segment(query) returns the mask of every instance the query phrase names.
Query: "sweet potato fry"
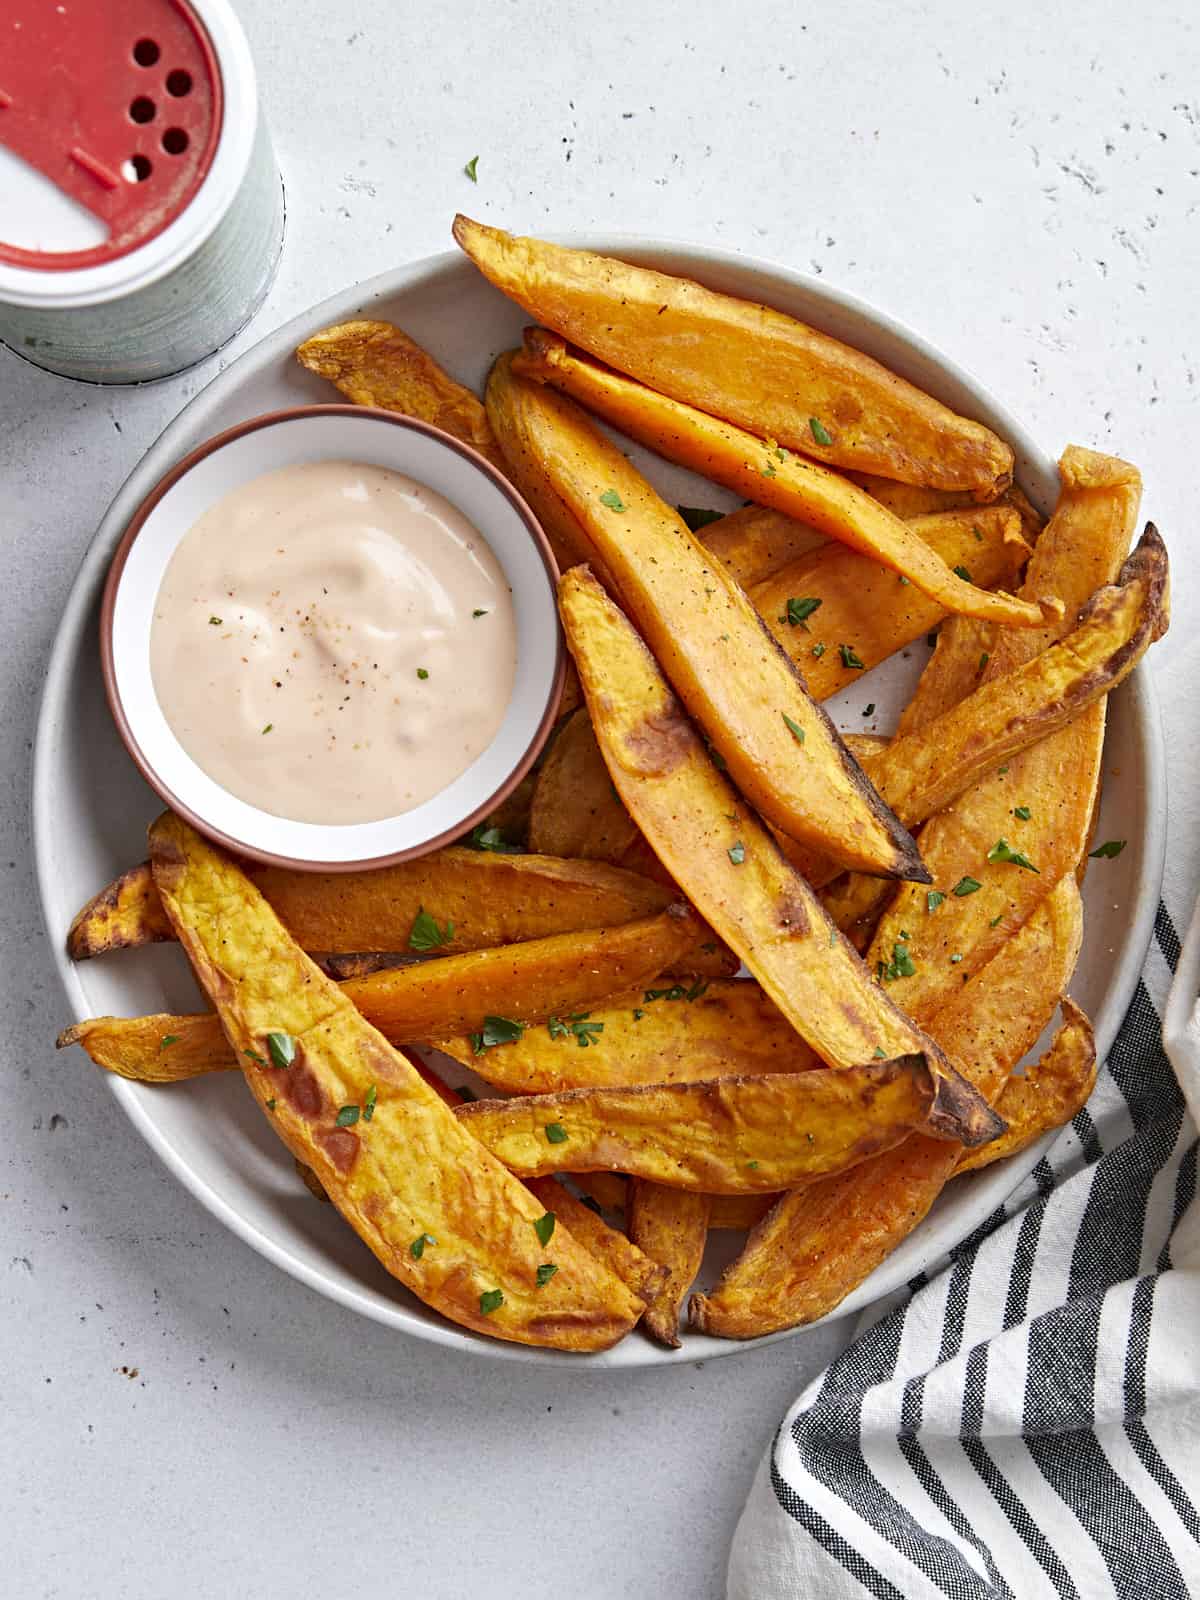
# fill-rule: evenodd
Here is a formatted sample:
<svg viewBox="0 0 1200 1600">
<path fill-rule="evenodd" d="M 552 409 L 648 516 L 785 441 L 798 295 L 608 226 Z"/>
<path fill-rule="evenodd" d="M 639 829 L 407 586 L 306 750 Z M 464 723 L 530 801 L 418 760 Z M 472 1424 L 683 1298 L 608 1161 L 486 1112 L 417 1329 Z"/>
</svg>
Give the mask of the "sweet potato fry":
<svg viewBox="0 0 1200 1600">
<path fill-rule="evenodd" d="M 889 963 L 901 928 L 908 932 L 910 974 L 898 974 L 893 989 L 899 1003 L 912 1014 L 929 1019 L 950 992 L 985 965 L 1064 873 L 1072 872 L 1084 854 L 1100 772 L 1105 714 L 1101 699 L 1063 728 L 1000 764 L 924 827 L 921 846 L 943 900 L 931 913 L 926 894 L 899 893 L 880 922 L 868 960 Z M 1095 590 L 1114 582 L 1124 559 L 1140 501 L 1140 475 L 1129 464 L 1071 447 L 1061 461 L 1063 488 L 1059 504 L 1031 559 L 1026 588 L 1055 587 L 1069 608 L 1061 628 L 998 636 L 985 676 L 1013 671 L 1075 627 L 1079 613 Z"/>
<path fill-rule="evenodd" d="M 707 1239 L 712 1197 L 635 1178 L 630 1187 L 628 1222 L 630 1238 L 651 1259 L 664 1266 L 665 1279 L 648 1302 L 640 1325 L 652 1338 L 671 1348 L 680 1347 L 679 1322 L 682 1305 L 701 1265 Z"/>
<path fill-rule="evenodd" d="M 910 581 L 945 611 L 981 617 L 1019 627 L 1039 627 L 1044 616 L 1057 614 L 1057 602 L 1049 595 L 1043 604 L 984 591 L 956 574 L 900 519 L 840 474 L 792 453 L 776 442 L 719 420 L 572 353 L 561 340 L 543 330 L 529 330 L 527 351 L 513 359 L 512 371 L 527 379 L 552 385 L 647 447 L 737 492 L 809 524 Z"/>
<path fill-rule="evenodd" d="M 993 676 L 921 730 L 895 739 L 884 749 L 862 758 L 863 767 L 879 792 L 906 825 L 915 826 L 951 804 L 1013 758 L 1069 726 L 1125 679 L 1152 643 L 1167 630 L 1169 611 L 1169 577 L 1166 551 L 1152 523 L 1119 574 L 1117 584 L 1098 590 L 1081 610 L 1071 633 L 1033 658 Z M 1034 790 L 1027 779 L 1021 804 L 1002 824 L 1005 832 L 1026 839 L 1021 825 L 1032 820 Z M 831 869 L 789 846 L 788 856 L 816 885 L 828 881 Z M 1054 792 L 1039 788 L 1036 800 L 1053 803 Z"/>
<path fill-rule="evenodd" d="M 487 415 L 505 459 L 508 476 L 531 506 L 551 543 L 561 573 L 583 560 L 596 561 L 585 532 L 571 507 L 560 494 L 535 453 L 530 450 L 522 428 L 519 414 L 512 405 L 513 391 L 502 379 L 508 372 L 512 355 L 504 354 L 497 359 L 485 396 Z"/>
<path fill-rule="evenodd" d="M 671 1186 L 711 1193 L 758 1193 L 792 1187 L 824 1174 L 841 1171 L 895 1145 L 914 1128 L 927 1124 L 935 1088 L 923 1055 L 908 1055 L 866 1066 L 676 1084 L 574 1090 L 464 1105 L 456 1112 L 463 1125 L 511 1171 L 524 1178 L 555 1172 L 618 1171 Z"/>
<path fill-rule="evenodd" d="M 710 1293 L 691 1297 L 691 1324 L 718 1337 L 747 1338 L 814 1320 L 832 1311 L 922 1220 L 954 1170 L 960 1154 L 953 1145 L 915 1134 L 896 1148 L 845 1175 L 815 1183 L 782 1197 L 750 1234 L 745 1247 Z M 933 1026 L 941 1043 L 950 1051 L 961 1050 L 977 1087 L 991 1099 L 998 1097 L 1013 1065 L 1037 1039 L 1073 969 L 1082 937 L 1082 908 L 1074 879 L 1066 878 L 991 963 L 943 1009 Z"/>
<path fill-rule="evenodd" d="M 649 1310 L 655 1303 L 667 1280 L 669 1269 L 648 1255 L 623 1233 L 611 1226 L 554 1178 L 529 1179 L 526 1186 L 541 1203 L 546 1213 L 551 1213 L 589 1253 L 605 1264 Z"/>
<path fill-rule="evenodd" d="M 594 254 L 517 237 L 459 215 L 454 222 L 454 238 L 489 280 L 538 320 L 603 360 L 666 394 L 750 428 L 761 428 L 787 445 L 837 465 L 991 497 L 1012 475 L 1012 450 L 982 425 L 961 417 L 856 350 L 780 312 L 708 290 L 697 283 Z"/>
<path fill-rule="evenodd" d="M 571 1014 L 636 985 L 647 985 L 709 934 L 694 914 L 679 905 L 661 913 L 613 928 L 560 935 L 383 970 L 344 981 L 340 991 L 394 1045 L 483 1028 L 487 1016 L 519 1023 L 539 1021 L 557 1013 Z M 66 1028 L 58 1039 L 59 1048 L 80 1043 L 95 1063 L 121 1076 L 144 1082 L 172 1082 L 239 1066 L 214 1013 L 191 1015 L 161 1014 L 132 1019 L 94 1018 Z"/>
<path fill-rule="evenodd" d="M 924 876 L 910 839 L 878 802 L 826 716 L 809 697 L 793 665 L 770 636 L 743 591 L 707 552 L 620 451 L 599 433 L 571 400 L 496 368 L 489 379 L 488 392 L 504 387 L 527 444 L 585 527 L 592 546 L 678 692 L 711 739 L 745 794 L 769 820 L 793 837 L 823 848 L 845 864 L 889 875 Z"/>
<path fill-rule="evenodd" d="M 423 909 L 443 928 L 452 923 L 454 935 L 439 947 L 447 954 L 622 923 L 663 910 L 675 897 L 669 889 L 604 864 L 502 854 L 455 847 L 389 868 L 341 874 L 308 873 L 247 863 L 245 870 L 302 945 L 311 950 L 368 952 L 407 950 L 415 919 Z M 128 870 L 98 894 L 75 916 L 67 944 L 72 959 L 83 960 L 109 950 L 172 939 L 173 932 L 158 900 L 147 864 Z"/>
<path fill-rule="evenodd" d="M 503 472 L 506 464 L 478 396 L 449 376 L 430 354 L 396 326 L 384 321 L 363 319 L 329 326 L 299 345 L 294 355 L 302 366 L 334 384 L 352 403 L 385 409 L 428 422 L 474 448 Z"/>
<path fill-rule="evenodd" d="M 992 624 L 965 617 L 948 617 L 938 630 L 933 653 L 923 670 L 913 695 L 900 717 L 896 731 L 897 737 L 922 731 L 937 717 L 956 706 L 981 683 L 993 649 L 997 630 Z"/>
<path fill-rule="evenodd" d="M 987 1148 L 985 1160 L 982 1152 L 963 1152 L 955 1168 L 954 1176 L 991 1164 L 1021 1151 L 1048 1132 L 1066 1125 L 1086 1103 L 1095 1085 L 1098 1066 L 1092 1029 L 1081 1011 L 1070 1007 L 1070 1021 L 1075 1025 L 1061 1030 L 1052 1049 L 1022 1074 L 1008 1078 L 996 1106 L 1008 1124 L 1007 1132 Z"/>
<path fill-rule="evenodd" d="M 833 928 L 808 884 L 784 859 L 774 841 L 715 766 L 645 646 L 623 614 L 585 570 L 575 569 L 560 581 L 560 610 L 602 752 L 622 799 L 664 864 L 709 922 L 743 960 L 790 1022 L 830 1065 L 847 1067 L 873 1059 L 923 1052 L 937 1085 L 930 1129 L 971 1144 L 982 1143 L 1000 1131 L 997 1119 L 935 1046 L 871 980 L 859 957 Z"/>
<path fill-rule="evenodd" d="M 572 1088 L 697 1081 L 724 1076 L 800 1072 L 822 1064 L 756 982 L 733 978 L 688 984 L 664 982 L 617 997 L 590 1009 L 579 1028 L 563 1025 L 527 1028 L 519 1038 L 493 1046 L 478 1054 L 468 1036 L 434 1040 L 435 1048 L 472 1068 L 493 1087 L 512 1093 L 553 1093 Z"/>
<path fill-rule="evenodd" d="M 817 701 L 829 698 L 898 650 L 926 636 L 946 615 L 945 608 L 911 584 L 901 584 L 896 574 L 834 540 L 749 589 L 750 596 L 771 631 L 805 678 L 810 693 Z M 974 584 L 988 586 L 1011 579 L 1031 553 L 1020 534 L 1018 516 L 1007 507 L 986 507 L 970 513 L 950 512 L 916 518 L 905 525 L 949 567 L 969 570 Z M 788 620 L 798 601 L 820 601 L 799 627 Z"/>
<path fill-rule="evenodd" d="M 149 842 L 155 879 L 168 915 L 238 1054 L 247 1084 L 292 1155 L 312 1168 L 330 1199 L 388 1271 L 423 1300 L 460 1324 L 502 1339 L 572 1350 L 607 1349 L 635 1323 L 643 1303 L 562 1227 L 543 1245 L 535 1226 L 544 1211 L 540 1203 L 483 1150 L 405 1058 L 360 1016 L 349 999 L 299 949 L 265 899 L 231 861 L 210 848 L 184 821 L 168 813 L 153 825 Z"/>
</svg>

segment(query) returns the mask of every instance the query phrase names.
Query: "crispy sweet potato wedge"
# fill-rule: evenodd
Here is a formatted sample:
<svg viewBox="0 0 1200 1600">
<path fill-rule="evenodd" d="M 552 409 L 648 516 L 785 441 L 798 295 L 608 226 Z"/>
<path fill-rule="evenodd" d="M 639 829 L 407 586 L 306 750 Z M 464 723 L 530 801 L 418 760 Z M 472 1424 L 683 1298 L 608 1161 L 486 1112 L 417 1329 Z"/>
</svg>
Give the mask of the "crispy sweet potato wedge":
<svg viewBox="0 0 1200 1600">
<path fill-rule="evenodd" d="M 1073 1118 L 1089 1099 L 1096 1082 L 1098 1065 L 1092 1028 L 1083 1013 L 1068 1001 L 1064 1003 L 1064 1015 L 1070 1025 L 1062 1029 L 1048 1053 L 1022 1074 L 1009 1077 L 996 1105 L 1008 1124 L 1007 1132 L 987 1148 L 986 1159 L 981 1159 L 983 1152 L 962 1152 L 953 1175 L 978 1169 L 1023 1150 L 1046 1133 L 1063 1126 Z"/>
<path fill-rule="evenodd" d="M 833 540 L 821 548 L 749 588 L 750 597 L 778 641 L 803 674 L 811 695 L 820 701 L 830 697 L 894 653 L 928 634 L 946 615 L 945 608 L 911 584 L 901 584 L 896 573 Z M 916 518 L 905 525 L 949 567 L 969 570 L 974 583 L 985 586 L 1010 580 L 1030 555 L 1015 512 L 1006 507 L 986 507 L 970 513 L 948 512 Z M 789 623 L 789 600 L 819 600 L 802 627 Z"/>
<path fill-rule="evenodd" d="M 823 847 L 843 863 L 888 875 L 924 876 L 910 839 L 880 804 L 824 713 L 809 697 L 795 668 L 768 633 L 745 594 L 615 446 L 601 435 L 571 400 L 494 368 L 487 389 L 505 388 L 527 444 L 580 520 L 597 555 L 680 695 L 705 730 L 747 796 L 769 820 L 795 838 Z"/>
<path fill-rule="evenodd" d="M 792 447 L 837 465 L 991 497 L 1012 475 L 1012 450 L 982 425 L 959 416 L 861 353 L 778 311 L 710 291 L 696 283 L 606 257 L 518 237 L 458 215 L 453 236 L 488 279 L 540 321 L 604 361 L 667 394 L 750 428 L 760 428 Z"/>
<path fill-rule="evenodd" d="M 606 1265 L 650 1310 L 668 1280 L 669 1268 L 651 1257 L 626 1235 L 604 1221 L 602 1217 L 578 1199 L 555 1178 L 530 1179 L 526 1186 L 550 1213 L 569 1230 L 572 1235 L 588 1252 Z"/>
<path fill-rule="evenodd" d="M 815 1183 L 782 1197 L 751 1233 L 743 1250 L 710 1293 L 692 1296 L 689 1318 L 694 1326 L 720 1337 L 747 1338 L 814 1320 L 832 1311 L 922 1220 L 954 1170 L 960 1155 L 953 1145 L 915 1135 L 896 1148 L 844 1175 Z M 960 1049 L 979 1089 L 993 1099 L 998 1097 L 1013 1065 L 1036 1040 L 1073 969 L 1082 936 L 1082 907 L 1073 878 L 1065 879 L 990 965 L 945 1007 L 933 1026 L 947 1050 Z"/>
<path fill-rule="evenodd" d="M 553 1093 L 570 1088 L 698 1081 L 717 1077 L 803 1071 L 822 1064 L 756 982 L 733 978 L 688 984 L 664 982 L 617 997 L 589 1010 L 586 1029 L 529 1026 L 518 1039 L 477 1052 L 468 1036 L 435 1040 L 435 1048 L 469 1066 L 494 1087 L 512 1093 Z"/>
<path fill-rule="evenodd" d="M 426 1302 L 460 1324 L 502 1339 L 572 1350 L 606 1349 L 634 1325 L 643 1303 L 562 1227 L 543 1246 L 534 1227 L 544 1207 L 477 1144 L 404 1056 L 365 1021 L 339 987 L 324 977 L 289 935 L 270 905 L 233 863 L 210 847 L 182 820 L 168 813 L 152 826 L 149 845 L 155 879 L 168 915 L 238 1054 L 247 1084 L 292 1155 L 312 1168 L 330 1199 L 388 1271 Z M 419 1255 L 411 1247 L 418 1237 L 426 1241 Z M 544 1263 L 557 1267 L 552 1275 L 537 1271 Z M 352 1124 L 342 1107 L 359 1111 Z"/>
<path fill-rule="evenodd" d="M 680 1347 L 679 1324 L 681 1308 L 701 1264 L 707 1239 L 712 1197 L 638 1179 L 631 1182 L 628 1210 L 629 1237 L 649 1258 L 664 1265 L 665 1277 L 643 1314 L 641 1326 L 651 1337 L 670 1348 Z"/>
<path fill-rule="evenodd" d="M 301 366 L 332 382 L 352 403 L 390 410 L 431 423 L 474 448 L 503 472 L 506 464 L 477 394 L 450 377 L 431 355 L 395 325 L 384 321 L 359 319 L 327 327 L 303 342 L 294 353 Z"/>
<path fill-rule="evenodd" d="M 556 1172 L 618 1171 L 671 1186 L 711 1193 L 759 1193 L 795 1186 L 827 1173 L 840 1172 L 901 1141 L 913 1128 L 927 1124 L 935 1088 L 923 1055 L 908 1055 L 866 1066 L 676 1084 L 574 1090 L 465 1105 L 456 1111 L 461 1122 L 511 1171 L 524 1178 Z"/>
<path fill-rule="evenodd" d="M 622 923 L 666 909 L 674 897 L 670 889 L 603 864 L 492 853 L 455 847 L 385 869 L 337 874 L 298 872 L 250 863 L 244 868 L 301 944 L 310 950 L 367 952 L 407 950 L 415 919 L 423 909 L 443 927 L 453 924 L 453 936 L 439 948 L 447 954 Z M 147 864 L 128 870 L 93 898 L 75 917 L 68 938 L 69 955 L 79 961 L 109 950 L 171 939 L 174 934 L 159 901 Z"/>
<path fill-rule="evenodd" d="M 481 1028 L 488 1016 L 524 1023 L 585 1008 L 637 984 L 647 984 L 709 934 L 696 916 L 678 905 L 661 913 L 613 928 L 560 935 L 383 970 L 344 981 L 340 991 L 391 1043 L 408 1043 Z M 121 1076 L 144 1082 L 172 1082 L 239 1066 L 214 1013 L 191 1015 L 160 1014 L 132 1019 L 100 1017 L 69 1026 L 58 1038 L 59 1047 L 80 1043 L 95 1063 Z"/>
<path fill-rule="evenodd" d="M 997 1134 L 999 1122 L 938 1049 L 871 980 L 860 958 L 833 928 L 808 884 L 785 860 L 774 841 L 711 760 L 651 655 L 626 618 L 586 571 L 576 568 L 560 581 L 560 610 L 602 752 L 622 799 L 664 864 L 708 921 L 742 959 L 792 1025 L 830 1065 L 847 1067 L 870 1060 L 923 1052 L 937 1084 L 930 1129 L 973 1145 Z"/>
<path fill-rule="evenodd" d="M 898 1002 L 917 1017 L 930 1018 L 948 994 L 985 965 L 1064 873 L 1073 872 L 1085 851 L 1100 774 L 1106 708 L 1100 699 L 1060 730 L 1005 761 L 924 826 L 921 844 L 943 902 L 929 913 L 926 898 L 899 892 L 881 921 L 867 959 L 889 963 L 901 929 L 907 930 L 911 975 L 898 975 L 893 987 Z M 1026 581 L 1027 587 L 1054 586 L 1069 608 L 1061 628 L 1009 634 L 997 638 L 985 675 L 1011 672 L 1071 630 L 1092 593 L 1117 579 L 1137 517 L 1141 475 L 1129 464 L 1071 447 L 1060 464 L 1063 488 L 1058 508 L 1037 545 Z M 1018 853 L 1032 865 L 1023 867 L 1004 856 Z"/>
<path fill-rule="evenodd" d="M 1169 576 L 1166 550 L 1152 523 L 1119 573 L 1117 583 L 1098 590 L 1081 610 L 1071 633 L 1033 658 L 989 678 L 965 698 L 921 729 L 893 740 L 885 749 L 862 757 L 863 767 L 879 792 L 905 824 L 913 827 L 950 805 L 1013 758 L 1069 726 L 1125 679 L 1152 643 L 1166 632 L 1169 618 Z M 789 847 L 788 855 L 813 883 L 827 882 L 833 869 Z M 1025 798 L 1002 824 L 1005 834 L 1025 840 L 1024 824 L 1032 820 L 1032 802 Z M 1054 803 L 1054 793 L 1041 790 L 1038 799 Z"/>
<path fill-rule="evenodd" d="M 938 630 L 933 653 L 922 672 L 913 696 L 901 714 L 896 731 L 897 736 L 920 732 L 938 716 L 951 709 L 981 684 L 994 646 L 996 630 L 993 624 L 959 616 L 947 618 Z"/>
<path fill-rule="evenodd" d="M 1044 605 L 982 590 L 954 573 L 902 520 L 838 473 L 786 450 L 779 443 L 715 418 L 576 355 L 557 337 L 537 329 L 527 332 L 528 350 L 513 359 L 512 372 L 531 380 L 553 385 L 647 447 L 757 502 L 796 517 L 907 579 L 946 611 L 977 616 L 1020 627 L 1039 627 L 1045 615 L 1056 615 L 1057 602 L 1047 596 Z"/>
</svg>

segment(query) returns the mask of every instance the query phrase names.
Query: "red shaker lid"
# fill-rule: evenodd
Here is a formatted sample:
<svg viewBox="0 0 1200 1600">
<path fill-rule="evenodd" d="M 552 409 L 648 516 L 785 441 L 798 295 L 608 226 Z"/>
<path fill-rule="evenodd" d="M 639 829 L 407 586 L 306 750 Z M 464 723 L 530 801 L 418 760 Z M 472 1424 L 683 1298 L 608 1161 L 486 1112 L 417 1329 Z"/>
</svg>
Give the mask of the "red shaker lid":
<svg viewBox="0 0 1200 1600">
<path fill-rule="evenodd" d="M 93 267 L 125 255 L 163 231 L 188 206 L 209 170 L 221 131 L 223 102 L 220 70 L 207 31 L 187 0 L 9 0 L 0 19 L 0 142 L 96 217 L 109 230 L 106 241 L 85 250 L 28 249 L 4 242 L 4 216 L 0 212 L 0 262 L 41 271 Z"/>
</svg>

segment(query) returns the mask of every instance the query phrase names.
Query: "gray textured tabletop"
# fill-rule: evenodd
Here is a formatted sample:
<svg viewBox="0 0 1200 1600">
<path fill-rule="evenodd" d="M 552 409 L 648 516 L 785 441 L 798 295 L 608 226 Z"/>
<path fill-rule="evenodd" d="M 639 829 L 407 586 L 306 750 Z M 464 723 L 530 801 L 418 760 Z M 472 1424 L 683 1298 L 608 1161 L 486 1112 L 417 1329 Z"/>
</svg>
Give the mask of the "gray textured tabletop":
<svg viewBox="0 0 1200 1600">
<path fill-rule="evenodd" d="M 76 567 L 109 498 L 166 422 L 226 362 L 272 326 L 347 283 L 444 246 L 456 208 L 526 231 L 598 227 L 717 242 L 822 274 L 900 316 L 979 374 L 1055 454 L 1070 439 L 1129 455 L 1145 472 L 1148 508 L 1170 540 L 1176 575 L 1175 629 L 1154 658 L 1156 674 L 1193 639 L 1200 612 L 1191 590 L 1200 321 L 1196 288 L 1200 203 L 1200 39 L 1175 0 L 1123 5 L 1024 4 L 982 11 L 943 0 L 830 6 L 581 4 L 449 0 L 434 11 L 366 0 L 346 6 L 240 0 L 288 193 L 288 238 L 270 300 L 229 352 L 182 377 L 141 391 L 93 390 L 47 377 L 0 350 L 0 638 L 0 864 L 7 884 L 0 938 L 7 1018 L 0 1051 L 0 1401 L 0 1588 L 30 1597 L 355 1596 L 719 1596 L 728 1539 L 755 1463 L 786 1403 L 843 1338 L 836 1327 L 731 1360 L 617 1377 L 492 1365 L 405 1340 L 314 1295 L 227 1234 L 160 1167 L 81 1056 L 52 1051 L 64 1008 L 42 930 L 29 856 L 29 757 L 46 657 Z M 478 186 L 462 170 L 478 154 Z"/>
</svg>

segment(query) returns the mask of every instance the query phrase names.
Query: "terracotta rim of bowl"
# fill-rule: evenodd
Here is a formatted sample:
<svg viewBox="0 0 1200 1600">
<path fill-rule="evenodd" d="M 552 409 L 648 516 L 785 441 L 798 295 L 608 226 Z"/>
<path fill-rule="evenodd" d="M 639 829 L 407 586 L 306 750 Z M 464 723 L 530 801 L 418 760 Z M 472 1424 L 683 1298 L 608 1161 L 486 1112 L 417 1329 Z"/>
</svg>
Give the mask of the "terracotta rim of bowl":
<svg viewBox="0 0 1200 1600">
<path fill-rule="evenodd" d="M 375 857 L 345 861 L 312 861 L 252 847 L 217 828 L 183 802 L 162 780 L 140 746 L 127 719 L 116 684 L 113 648 L 113 624 L 116 598 L 128 555 L 147 518 L 166 493 L 197 463 L 245 434 L 298 418 L 326 415 L 376 419 L 426 436 L 455 452 L 500 490 L 524 524 L 555 590 L 560 573 L 545 534 L 531 508 L 498 469 L 475 449 L 432 424 L 380 408 L 337 403 L 284 407 L 238 423 L 197 446 L 157 482 L 130 520 L 113 555 L 102 596 L 100 615 L 100 650 L 104 690 L 119 736 L 139 772 L 164 803 L 205 837 L 242 858 L 301 871 L 339 873 L 380 868 L 421 857 L 463 836 L 513 793 L 537 759 L 556 720 L 566 674 L 566 654 L 560 629 L 556 645 L 555 669 L 546 706 L 534 735 L 504 782 L 464 819 L 419 844 Z"/>
</svg>

